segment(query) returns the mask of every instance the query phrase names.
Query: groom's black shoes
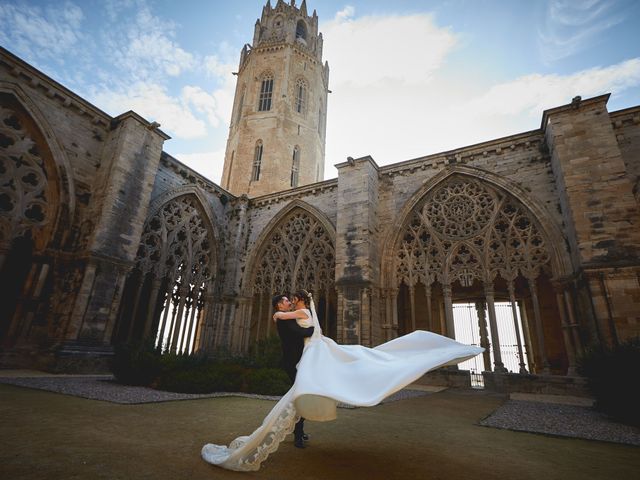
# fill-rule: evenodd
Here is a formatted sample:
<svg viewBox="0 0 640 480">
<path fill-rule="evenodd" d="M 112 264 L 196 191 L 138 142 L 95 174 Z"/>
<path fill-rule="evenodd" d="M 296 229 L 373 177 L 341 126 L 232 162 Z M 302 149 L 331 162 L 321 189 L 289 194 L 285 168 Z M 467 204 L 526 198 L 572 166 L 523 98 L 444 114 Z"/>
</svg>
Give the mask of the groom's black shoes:
<svg viewBox="0 0 640 480">
<path fill-rule="evenodd" d="M 305 448 L 306 446 L 304 442 L 304 435 L 295 435 L 294 442 L 294 446 L 298 448 Z"/>
</svg>

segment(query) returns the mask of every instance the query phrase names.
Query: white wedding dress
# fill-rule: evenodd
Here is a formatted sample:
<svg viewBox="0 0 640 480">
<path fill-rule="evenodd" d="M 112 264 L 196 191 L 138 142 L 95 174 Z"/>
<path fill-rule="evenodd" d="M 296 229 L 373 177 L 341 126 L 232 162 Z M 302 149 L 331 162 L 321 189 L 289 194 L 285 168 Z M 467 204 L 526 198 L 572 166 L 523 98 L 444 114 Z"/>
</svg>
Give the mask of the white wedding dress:
<svg viewBox="0 0 640 480">
<path fill-rule="evenodd" d="M 379 404 L 382 400 L 413 382 L 429 371 L 445 365 L 453 365 L 482 353 L 484 349 L 459 343 L 449 338 L 426 331 L 416 331 L 373 348 L 356 345 L 340 345 L 329 338 L 323 337 L 313 303 L 311 307 L 311 319 L 315 329 L 311 339 L 307 342 L 297 370 L 296 381 L 289 391 L 281 398 L 264 420 L 261 426 L 250 435 L 236 438 L 227 446 L 207 444 L 201 450 L 202 458 L 209 463 L 231 470 L 242 471 L 254 471 L 259 469 L 261 464 L 293 430 L 295 424 L 300 417 L 314 421 L 335 420 L 337 401 L 356 406 L 371 406 Z"/>
</svg>

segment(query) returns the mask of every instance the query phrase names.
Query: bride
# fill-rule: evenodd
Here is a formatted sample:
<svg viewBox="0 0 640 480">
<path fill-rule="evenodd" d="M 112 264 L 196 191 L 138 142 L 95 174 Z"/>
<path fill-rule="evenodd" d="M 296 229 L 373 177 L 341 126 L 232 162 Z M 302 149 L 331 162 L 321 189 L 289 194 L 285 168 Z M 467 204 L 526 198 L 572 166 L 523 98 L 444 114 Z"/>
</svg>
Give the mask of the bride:
<svg viewBox="0 0 640 480">
<path fill-rule="evenodd" d="M 251 435 L 238 437 L 227 446 L 207 444 L 201 450 L 202 458 L 209 463 L 231 470 L 242 471 L 255 471 L 279 445 L 301 417 L 314 421 L 327 421 L 336 419 L 336 403 L 341 402 L 356 406 L 373 406 L 379 404 L 383 399 L 407 386 L 429 371 L 445 365 L 454 365 L 482 353 L 484 349 L 459 343 L 449 338 L 430 332 L 418 330 L 373 348 L 356 345 L 340 345 L 331 339 L 322 335 L 313 300 L 309 294 L 308 308 L 287 314 L 280 321 L 290 321 L 295 318 L 302 326 L 314 326 L 313 335 L 306 341 L 293 386 L 278 402 L 256 430 Z"/>
</svg>

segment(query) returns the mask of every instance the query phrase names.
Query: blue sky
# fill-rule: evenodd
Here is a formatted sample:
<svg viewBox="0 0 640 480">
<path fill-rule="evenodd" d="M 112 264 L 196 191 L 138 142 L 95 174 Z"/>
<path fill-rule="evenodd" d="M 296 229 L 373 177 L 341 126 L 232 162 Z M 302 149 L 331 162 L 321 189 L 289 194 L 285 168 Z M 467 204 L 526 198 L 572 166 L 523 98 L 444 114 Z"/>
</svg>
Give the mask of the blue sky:
<svg viewBox="0 0 640 480">
<path fill-rule="evenodd" d="M 316 8 L 325 41 L 324 56 L 331 68 L 327 131 L 326 178 L 336 177 L 334 166 L 349 156 L 371 155 L 382 165 L 538 128 L 543 109 L 568 103 L 575 94 L 586 98 L 611 91 L 609 111 L 640 105 L 640 2 L 605 0 L 535 0 L 354 1 L 308 0 L 309 12 Z M 239 53 L 243 45 L 252 41 L 254 22 L 260 15 L 264 1 L 171 0 L 0 0 L 0 44 L 113 116 L 132 109 L 148 119 L 158 121 L 173 138 L 165 143 L 165 150 L 213 180 L 219 181 L 228 129 Z"/>
</svg>

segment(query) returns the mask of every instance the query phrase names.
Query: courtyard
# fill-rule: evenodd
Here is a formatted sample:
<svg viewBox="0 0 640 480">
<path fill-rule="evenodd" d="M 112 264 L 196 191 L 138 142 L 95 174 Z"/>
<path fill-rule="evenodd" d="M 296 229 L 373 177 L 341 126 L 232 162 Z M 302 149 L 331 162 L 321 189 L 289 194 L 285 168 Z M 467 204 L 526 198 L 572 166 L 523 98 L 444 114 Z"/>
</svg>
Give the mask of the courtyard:
<svg viewBox="0 0 640 480">
<path fill-rule="evenodd" d="M 237 397 L 206 398 L 133 404 L 113 403 L 0 383 L 0 477 L 8 479 L 208 479 L 212 478 L 319 479 L 565 479 L 631 479 L 640 467 L 640 451 L 637 446 L 516 431 L 481 426 L 480 422 L 505 404 L 507 396 L 482 390 L 452 389 L 425 392 L 370 408 L 340 408 L 336 422 L 308 423 L 307 430 L 312 437 L 305 450 L 295 449 L 290 436 L 263 465 L 261 471 L 250 473 L 232 472 L 208 465 L 198 456 L 202 445 L 208 442 L 226 444 L 239 435 L 250 434 L 274 404 L 273 400 Z"/>
</svg>

